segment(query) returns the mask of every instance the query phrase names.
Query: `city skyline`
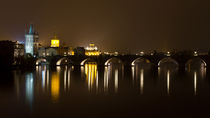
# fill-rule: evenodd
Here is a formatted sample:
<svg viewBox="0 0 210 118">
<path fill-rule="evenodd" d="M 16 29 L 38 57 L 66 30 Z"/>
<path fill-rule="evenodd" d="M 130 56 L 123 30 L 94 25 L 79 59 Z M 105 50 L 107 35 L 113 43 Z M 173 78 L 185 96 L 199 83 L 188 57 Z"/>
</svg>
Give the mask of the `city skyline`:
<svg viewBox="0 0 210 118">
<path fill-rule="evenodd" d="M 2 15 L 0 33 L 0 40 L 15 40 L 24 41 L 25 25 L 30 23 L 34 24 L 39 33 L 41 42 L 48 45 L 55 32 L 60 39 L 68 45 L 73 47 L 80 46 L 86 46 L 91 43 L 95 43 L 102 51 L 108 51 L 112 52 L 114 51 L 135 53 L 140 51 L 155 50 L 185 49 L 202 50 L 210 50 L 209 46 L 210 42 L 209 29 L 210 24 L 209 21 L 210 17 L 208 13 L 209 9 L 208 5 L 208 1 L 204 0 L 196 1 L 198 0 L 191 0 L 181 1 L 183 0 L 171 1 L 164 0 L 156 1 L 134 1 L 98 1 L 94 0 L 90 1 L 69 1 L 57 2 L 53 0 L 49 1 L 35 1 L 31 5 L 24 5 L 29 1 L 23 0 L 19 1 L 15 1 L 10 7 L 3 7 L 8 5 L 11 3 L 4 1 L 0 12 Z"/>
</svg>

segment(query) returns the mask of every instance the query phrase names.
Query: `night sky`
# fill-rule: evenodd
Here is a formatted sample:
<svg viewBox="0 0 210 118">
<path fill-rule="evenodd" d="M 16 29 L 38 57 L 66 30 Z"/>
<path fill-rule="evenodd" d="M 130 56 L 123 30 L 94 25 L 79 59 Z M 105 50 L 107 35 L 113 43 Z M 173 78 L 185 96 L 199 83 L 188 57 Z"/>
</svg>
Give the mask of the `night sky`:
<svg viewBox="0 0 210 118">
<path fill-rule="evenodd" d="M 33 23 L 40 35 L 40 41 L 46 45 L 50 43 L 50 38 L 56 33 L 63 43 L 73 47 L 80 46 L 86 46 L 90 43 L 94 43 L 103 51 L 113 51 L 132 52 L 134 53 L 143 50 L 152 50 L 157 49 L 157 50 L 180 49 L 193 49 L 210 50 L 210 0 L 1 0 L 0 7 L 0 40 L 17 40 L 22 41 L 24 40 L 25 26 L 27 24 Z"/>
</svg>

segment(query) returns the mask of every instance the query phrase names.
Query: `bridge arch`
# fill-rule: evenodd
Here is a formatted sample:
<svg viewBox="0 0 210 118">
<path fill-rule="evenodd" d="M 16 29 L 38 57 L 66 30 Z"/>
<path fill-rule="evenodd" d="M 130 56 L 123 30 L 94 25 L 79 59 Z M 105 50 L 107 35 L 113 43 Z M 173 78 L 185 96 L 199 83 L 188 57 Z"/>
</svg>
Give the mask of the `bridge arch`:
<svg viewBox="0 0 210 118">
<path fill-rule="evenodd" d="M 113 63 L 118 64 L 122 64 L 122 61 L 119 59 L 115 57 L 109 59 L 105 62 L 105 66 L 108 66 L 112 64 Z"/>
<path fill-rule="evenodd" d="M 38 59 L 37 58 L 36 65 L 37 66 L 43 64 L 49 64 L 47 60 L 48 59 L 42 58 Z"/>
<path fill-rule="evenodd" d="M 64 57 L 60 59 L 56 62 L 56 66 L 67 65 L 74 63 L 69 59 L 70 58 Z"/>
<path fill-rule="evenodd" d="M 150 62 L 151 61 L 145 58 L 140 57 L 136 59 L 130 64 L 133 66 L 134 66 L 139 63 L 142 63 L 149 64 Z"/>
<path fill-rule="evenodd" d="M 188 69 L 198 69 L 199 68 L 200 69 L 208 67 L 207 66 L 206 62 L 202 59 L 198 57 L 194 58 L 193 58 L 187 61 L 185 65 L 185 68 Z"/>
<path fill-rule="evenodd" d="M 84 60 L 79 64 L 82 66 L 86 65 L 84 64 L 88 62 L 92 62 L 96 63 L 96 61 L 90 58 L 88 58 Z"/>
<path fill-rule="evenodd" d="M 179 67 L 177 66 L 179 66 L 178 62 L 174 59 L 170 57 L 168 57 L 161 59 L 158 63 L 158 67 L 160 67 L 165 64 L 169 66 L 171 65 Z"/>
</svg>

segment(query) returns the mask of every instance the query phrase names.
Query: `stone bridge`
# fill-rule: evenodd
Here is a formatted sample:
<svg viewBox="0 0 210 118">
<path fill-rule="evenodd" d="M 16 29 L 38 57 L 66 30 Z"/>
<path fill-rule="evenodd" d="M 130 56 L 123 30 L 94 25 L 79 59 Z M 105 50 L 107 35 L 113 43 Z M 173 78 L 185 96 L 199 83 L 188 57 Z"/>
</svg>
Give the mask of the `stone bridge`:
<svg viewBox="0 0 210 118">
<path fill-rule="evenodd" d="M 186 67 L 187 64 L 192 63 L 198 62 L 203 63 L 203 67 L 204 66 L 210 65 L 210 58 L 208 55 L 202 56 L 193 56 L 175 55 L 171 56 L 159 55 L 152 55 L 154 56 L 148 55 L 142 56 L 132 55 L 110 56 L 106 56 L 100 55 L 102 56 L 95 56 L 91 57 L 83 56 L 64 56 L 66 57 L 58 56 L 41 58 L 37 58 L 36 65 L 47 64 L 51 65 L 52 66 L 72 65 L 79 65 L 83 66 L 86 62 L 93 62 L 100 66 L 104 66 L 108 65 L 112 63 L 121 63 L 125 66 L 128 66 L 135 65 L 135 63 L 143 62 L 144 63 L 150 63 L 156 67 L 157 67 L 164 63 L 173 63 L 178 65 L 180 69 Z"/>
</svg>

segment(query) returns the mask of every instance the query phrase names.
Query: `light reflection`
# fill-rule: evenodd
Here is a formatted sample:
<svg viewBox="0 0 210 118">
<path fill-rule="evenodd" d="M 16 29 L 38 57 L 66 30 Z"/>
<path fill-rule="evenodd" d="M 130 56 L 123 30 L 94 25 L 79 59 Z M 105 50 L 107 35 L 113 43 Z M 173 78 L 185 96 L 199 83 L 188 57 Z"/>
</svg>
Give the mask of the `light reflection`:
<svg viewBox="0 0 210 118">
<path fill-rule="evenodd" d="M 132 73 L 132 83 L 134 87 L 135 74 L 135 70 L 134 66 L 131 67 Z"/>
<path fill-rule="evenodd" d="M 49 69 L 47 69 L 47 92 L 49 89 Z"/>
<path fill-rule="evenodd" d="M 97 70 L 96 79 L 96 93 L 98 93 L 98 86 L 99 82 L 98 77 L 98 72 Z"/>
<path fill-rule="evenodd" d="M 46 74 L 46 70 L 42 70 L 42 87 L 44 92 L 45 87 L 45 83 L 46 79 L 45 76 L 46 78 L 45 72 Z"/>
<path fill-rule="evenodd" d="M 194 95 L 197 95 L 197 72 L 195 70 L 194 75 Z"/>
<path fill-rule="evenodd" d="M 105 67 L 104 76 L 104 92 L 108 92 L 108 67 Z"/>
<path fill-rule="evenodd" d="M 67 84 L 66 86 L 67 82 L 67 67 L 65 67 L 64 72 L 64 90 L 66 93 L 66 88 Z"/>
<path fill-rule="evenodd" d="M 86 81 L 88 85 L 88 91 L 91 92 L 92 92 L 94 87 L 96 87 L 96 92 L 98 88 L 98 77 L 97 72 L 98 74 L 97 69 L 97 64 L 95 63 L 86 63 L 85 66 L 85 73 Z"/>
<path fill-rule="evenodd" d="M 167 92 L 169 96 L 170 94 L 170 71 L 168 69 L 167 74 Z"/>
<path fill-rule="evenodd" d="M 133 86 L 138 88 L 140 94 L 143 94 L 144 92 L 144 84 L 145 70 L 143 67 L 143 66 L 136 65 L 132 67 L 132 80 Z"/>
<path fill-rule="evenodd" d="M 122 77 L 122 75 L 120 75 L 122 71 L 122 67 L 121 69 L 122 66 L 106 66 L 104 72 L 104 92 L 106 93 L 110 92 L 109 89 L 114 92 L 117 93 L 119 88 L 119 77 Z"/>
<path fill-rule="evenodd" d="M 62 74 L 64 74 L 63 78 L 64 76 L 64 82 L 63 80 L 64 88 L 64 92 L 70 91 L 70 85 L 71 77 L 72 65 L 71 67 L 65 66 L 64 69 L 64 73 Z"/>
<path fill-rule="evenodd" d="M 68 91 L 70 91 L 70 87 L 71 79 L 71 68 L 69 68 L 68 73 L 68 85 L 67 83 L 68 87 Z"/>
<path fill-rule="evenodd" d="M 53 74 L 52 72 L 51 86 L 51 94 L 52 100 L 53 102 L 57 102 L 59 98 L 60 87 L 60 83 L 59 74 L 54 72 Z"/>
<path fill-rule="evenodd" d="M 193 93 L 196 97 L 198 94 L 199 85 L 202 84 L 202 80 L 203 82 L 206 77 L 206 67 L 205 67 L 198 65 L 197 67 L 197 65 L 193 67 L 189 66 L 190 67 L 186 68 L 186 70 L 192 79 Z"/>
<path fill-rule="evenodd" d="M 115 91 L 117 94 L 118 88 L 118 69 L 115 69 Z"/>
<path fill-rule="evenodd" d="M 30 73 L 26 75 L 26 99 L 30 106 L 31 108 L 32 106 L 34 94 L 34 80 L 33 75 L 34 74 Z"/>
<path fill-rule="evenodd" d="M 140 71 L 140 88 L 141 94 L 143 94 L 144 84 L 144 70 L 142 68 Z"/>
<path fill-rule="evenodd" d="M 20 77 L 19 79 L 20 75 L 16 70 L 14 73 L 14 82 L 17 95 L 17 99 L 19 99 L 20 95 Z"/>
<path fill-rule="evenodd" d="M 175 68 L 176 69 L 166 68 L 162 68 L 164 69 L 160 68 L 159 77 L 162 78 L 163 78 L 164 88 L 167 88 L 165 90 L 167 94 L 167 95 L 171 95 L 173 91 L 172 92 L 174 85 L 173 87 L 173 82 L 176 81 L 172 79 L 176 76 L 178 70 Z"/>
</svg>

